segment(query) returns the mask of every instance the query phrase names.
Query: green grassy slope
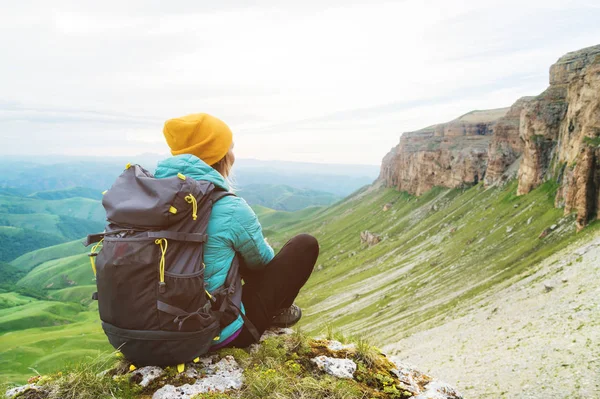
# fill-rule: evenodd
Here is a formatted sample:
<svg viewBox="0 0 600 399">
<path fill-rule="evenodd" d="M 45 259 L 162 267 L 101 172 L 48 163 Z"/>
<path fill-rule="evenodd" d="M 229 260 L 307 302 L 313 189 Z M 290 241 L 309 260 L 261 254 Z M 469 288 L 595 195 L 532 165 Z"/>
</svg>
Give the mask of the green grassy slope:
<svg viewBox="0 0 600 399">
<path fill-rule="evenodd" d="M 38 291 L 41 290 L 57 290 L 82 285 L 89 285 L 94 283 L 94 276 L 90 265 L 89 258 L 86 254 L 81 254 L 48 261 L 41 264 L 32 270 L 24 277 L 17 282 L 18 286 Z"/>
<path fill-rule="evenodd" d="M 11 261 L 11 264 L 22 270 L 28 271 L 45 262 L 66 257 L 73 255 L 87 253 L 88 251 L 83 245 L 81 239 L 56 245 L 47 247 L 29 252 Z"/>
<path fill-rule="evenodd" d="M 14 288 L 14 284 L 27 273 L 13 265 L 4 262 L 0 262 L 0 292 L 7 291 L 12 291 Z M 0 309 L 2 306 L 0 303 Z"/>
<path fill-rule="evenodd" d="M 9 226 L 0 226 L 0 241 L 2 244 L 2 249 L 0 252 L 0 261 L 5 262 L 10 261 L 23 254 L 37 249 L 41 247 L 45 247 L 54 245 L 64 241 L 63 237 L 38 232 L 38 231 Z"/>
<path fill-rule="evenodd" d="M 324 210 L 324 207 L 310 207 L 294 212 L 277 211 L 273 210 L 266 210 L 269 208 L 260 209 L 257 215 L 263 227 L 263 232 L 266 237 L 276 236 L 275 232 L 297 225 L 299 220 L 303 220 L 312 218 Z M 274 242 L 270 243 L 275 247 L 279 247 L 282 243 Z"/>
<path fill-rule="evenodd" d="M 104 230 L 105 221 L 105 214 L 100 201 L 86 198 L 68 198 L 57 200 L 48 200 L 5 195 L 0 195 L 0 238 L 3 244 L 0 253 L 0 261 L 11 261 L 27 252 L 83 237 L 90 233 Z"/>
<path fill-rule="evenodd" d="M 65 303 L 54 301 L 41 301 L 37 300 L 16 306 L 0 309 L 0 333 L 39 327 L 52 326 L 70 323 L 74 321 L 76 316 L 82 311 L 81 306 L 75 304 Z"/>
<path fill-rule="evenodd" d="M 0 226 L 10 226 L 35 231 L 39 233 L 45 234 L 50 237 L 59 237 L 63 241 L 68 240 L 72 240 L 83 237 L 92 232 L 102 231 L 105 225 L 103 222 L 93 221 L 65 216 L 48 214 L 4 214 L 0 216 Z"/>
<path fill-rule="evenodd" d="M 307 189 L 301 189 L 279 184 L 251 184 L 239 188 L 239 195 L 243 197 L 250 205 L 259 205 L 277 210 L 290 211 L 296 211 L 311 206 L 326 206 L 338 201 L 340 197 L 331 193 L 322 191 Z"/>
<path fill-rule="evenodd" d="M 0 293 L 0 309 L 4 309 L 24 305 L 36 301 L 36 300 L 30 297 L 24 296 L 20 294 L 12 292 L 7 292 L 5 293 Z"/>
<path fill-rule="evenodd" d="M 297 301 L 305 309 L 304 328 L 316 333 L 324 320 L 330 320 L 335 327 L 343 327 L 345 331 L 370 335 L 379 343 L 393 342 L 413 332 L 435 324 L 440 319 L 454 316 L 495 290 L 527 275 L 538 261 L 561 248 L 578 236 L 597 233 L 598 223 L 577 235 L 574 230 L 573 216 L 563 217 L 563 210 L 553 208 L 554 188 L 550 182 L 526 196 L 516 197 L 516 181 L 504 187 L 484 189 L 481 185 L 467 190 L 435 189 L 418 198 L 391 189 L 373 188 L 361 191 L 339 204 L 315 214 L 312 218 L 298 218 L 296 223 L 280 229 L 269 237 L 270 241 L 280 243 L 299 231 L 312 232 L 320 239 L 321 249 L 318 266 Z M 361 245 L 359 235 L 364 229 L 383 236 L 383 241 L 372 247 Z M 545 238 L 538 238 L 541 232 L 555 225 Z M 388 202 L 393 205 L 386 213 L 383 208 Z M 266 222 L 266 230 L 274 230 Z"/>
<path fill-rule="evenodd" d="M 0 383 L 24 383 L 29 375 L 35 374 L 31 368 L 43 374 L 52 372 L 63 368 L 69 363 L 84 361 L 95 356 L 100 352 L 110 351 L 112 348 L 108 343 L 99 323 L 96 311 L 85 311 L 74 316 L 69 314 L 71 324 L 58 325 L 53 327 L 41 327 L 9 332 L 0 336 Z M 64 318 L 59 321 L 54 320 L 53 323 L 60 324 L 69 320 Z"/>
<path fill-rule="evenodd" d="M 252 208 L 259 219 L 265 236 L 274 236 L 278 230 L 284 229 L 289 227 L 297 225 L 299 221 L 312 217 L 327 208 L 326 207 L 314 206 L 292 212 L 275 210 L 270 208 L 259 205 L 251 205 Z M 270 243 L 274 247 L 278 247 L 279 243 Z"/>
</svg>

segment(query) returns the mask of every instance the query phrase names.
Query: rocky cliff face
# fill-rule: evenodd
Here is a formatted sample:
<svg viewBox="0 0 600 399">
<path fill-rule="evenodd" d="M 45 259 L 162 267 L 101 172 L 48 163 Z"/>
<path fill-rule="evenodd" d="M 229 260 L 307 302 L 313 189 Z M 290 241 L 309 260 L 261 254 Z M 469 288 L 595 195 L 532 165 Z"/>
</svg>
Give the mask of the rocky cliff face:
<svg viewBox="0 0 600 399">
<path fill-rule="evenodd" d="M 598 216 L 600 181 L 600 45 L 569 53 L 562 57 L 550 69 L 550 87 L 526 106 L 521 115 L 520 135 L 524 141 L 523 161 L 520 166 L 518 195 L 527 193 L 547 179 L 555 179 L 560 185 L 555 202 L 557 206 L 564 206 L 566 213 L 577 211 L 577 228 L 582 228 L 589 220 Z"/>
<path fill-rule="evenodd" d="M 401 136 L 399 144 L 384 158 L 380 176 L 387 186 L 407 191 L 418 196 L 436 186 L 441 186 L 454 188 L 478 183 L 484 176 L 487 167 L 488 149 L 497 121 L 508 113 L 507 108 L 492 110 L 474 111 L 450 122 L 430 127 L 414 132 L 405 133 Z"/>
<path fill-rule="evenodd" d="M 488 150 L 488 160 L 485 181 L 486 186 L 493 185 L 505 181 L 507 178 L 514 177 L 511 173 L 507 173 L 512 165 L 519 160 L 523 151 L 523 142 L 520 136 L 520 119 L 521 113 L 524 108 L 534 97 L 523 97 L 510 107 L 506 115 L 497 121 L 491 141 Z"/>
<path fill-rule="evenodd" d="M 550 69 L 550 87 L 538 96 L 519 99 L 510 109 L 475 111 L 452 122 L 401 135 L 400 144 L 383 158 L 380 176 L 385 185 L 419 195 L 435 186 L 456 187 L 475 184 L 484 177 L 485 185 L 497 184 L 514 175 L 518 167 L 518 195 L 525 194 L 549 179 L 554 179 L 560 184 L 555 205 L 565 208 L 565 214 L 576 210 L 578 228 L 582 228 L 590 219 L 597 218 L 600 201 L 600 44 L 568 54 L 560 58 Z"/>
</svg>

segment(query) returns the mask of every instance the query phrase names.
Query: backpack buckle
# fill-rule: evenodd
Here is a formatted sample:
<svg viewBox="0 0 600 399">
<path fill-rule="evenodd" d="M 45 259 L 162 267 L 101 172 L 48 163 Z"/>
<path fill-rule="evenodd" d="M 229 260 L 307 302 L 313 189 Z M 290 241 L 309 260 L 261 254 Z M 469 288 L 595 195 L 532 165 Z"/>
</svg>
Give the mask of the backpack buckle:
<svg viewBox="0 0 600 399">
<path fill-rule="evenodd" d="M 163 294 L 164 293 L 166 292 L 166 283 L 164 282 L 159 282 L 159 293 Z"/>
</svg>

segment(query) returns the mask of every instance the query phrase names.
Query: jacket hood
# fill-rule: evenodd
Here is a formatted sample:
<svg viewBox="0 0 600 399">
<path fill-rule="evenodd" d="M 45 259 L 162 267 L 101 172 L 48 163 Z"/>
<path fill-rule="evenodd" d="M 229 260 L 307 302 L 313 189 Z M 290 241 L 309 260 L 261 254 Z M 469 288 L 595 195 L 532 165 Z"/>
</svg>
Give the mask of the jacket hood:
<svg viewBox="0 0 600 399">
<path fill-rule="evenodd" d="M 214 169 L 196 156 L 189 154 L 184 154 L 171 157 L 161 161 L 158 164 L 154 174 L 155 178 L 166 178 L 176 176 L 179 172 L 196 180 L 205 180 L 211 182 L 216 186 L 229 191 L 229 185 L 219 172 Z"/>
</svg>

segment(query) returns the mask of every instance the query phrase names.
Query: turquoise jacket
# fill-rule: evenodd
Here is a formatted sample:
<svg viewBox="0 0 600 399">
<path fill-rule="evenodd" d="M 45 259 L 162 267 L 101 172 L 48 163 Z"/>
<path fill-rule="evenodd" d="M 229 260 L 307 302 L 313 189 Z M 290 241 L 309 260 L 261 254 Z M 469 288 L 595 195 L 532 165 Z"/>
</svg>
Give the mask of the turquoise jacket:
<svg viewBox="0 0 600 399">
<path fill-rule="evenodd" d="M 211 292 L 223 285 L 236 251 L 240 254 L 249 268 L 260 269 L 273 259 L 274 251 L 265 240 L 261 226 L 254 212 L 242 197 L 226 196 L 220 200 L 214 205 L 207 228 L 208 239 L 205 245 L 204 262 L 206 266 L 205 277 L 207 288 Z M 166 178 L 175 176 L 180 173 L 197 180 L 206 180 L 221 188 L 229 191 L 229 186 L 221 174 L 194 155 L 185 154 L 172 157 L 159 162 L 155 174 L 155 178 Z M 244 325 L 241 316 L 232 323 L 223 329 L 216 344 L 225 340 Z"/>
</svg>

